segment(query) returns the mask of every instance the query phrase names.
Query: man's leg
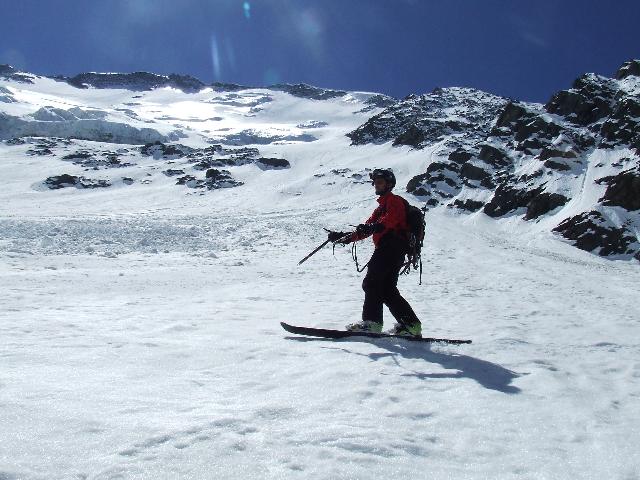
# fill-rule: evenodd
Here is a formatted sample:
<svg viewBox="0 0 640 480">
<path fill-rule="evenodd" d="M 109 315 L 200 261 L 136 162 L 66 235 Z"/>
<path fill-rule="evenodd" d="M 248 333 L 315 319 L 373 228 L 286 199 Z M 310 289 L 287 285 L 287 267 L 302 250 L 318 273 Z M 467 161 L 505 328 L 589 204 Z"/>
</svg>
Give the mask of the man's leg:
<svg viewBox="0 0 640 480">
<path fill-rule="evenodd" d="M 404 325 L 411 325 L 416 323 L 420 323 L 419 319 L 410 305 L 400 293 L 397 287 L 398 278 L 404 259 L 404 255 L 394 261 L 393 266 L 388 273 L 384 280 L 382 294 L 383 303 L 388 307 L 390 312 L 398 322 Z"/>
<path fill-rule="evenodd" d="M 389 264 L 386 253 L 381 249 L 376 249 L 373 254 L 367 268 L 367 273 L 362 283 L 362 287 L 365 295 L 362 313 L 362 320 L 376 322 L 382 324 L 383 320 L 384 284 L 385 280 L 389 273 Z"/>
</svg>

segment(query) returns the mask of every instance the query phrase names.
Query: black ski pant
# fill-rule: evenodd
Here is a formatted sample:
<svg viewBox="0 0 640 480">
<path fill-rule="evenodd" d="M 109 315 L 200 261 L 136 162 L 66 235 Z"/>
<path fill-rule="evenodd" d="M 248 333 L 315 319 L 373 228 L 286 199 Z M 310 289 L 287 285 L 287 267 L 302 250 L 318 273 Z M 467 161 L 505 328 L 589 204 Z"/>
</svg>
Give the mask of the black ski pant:
<svg viewBox="0 0 640 480">
<path fill-rule="evenodd" d="M 385 237 L 375 250 L 368 265 L 368 270 L 362 285 L 365 295 L 362 316 L 363 320 L 383 323 L 383 304 L 387 306 L 391 313 L 399 323 L 410 324 L 419 321 L 411 306 L 401 295 L 397 287 L 397 283 L 400 271 L 404 262 L 405 254 L 404 242 L 400 239 Z"/>
</svg>

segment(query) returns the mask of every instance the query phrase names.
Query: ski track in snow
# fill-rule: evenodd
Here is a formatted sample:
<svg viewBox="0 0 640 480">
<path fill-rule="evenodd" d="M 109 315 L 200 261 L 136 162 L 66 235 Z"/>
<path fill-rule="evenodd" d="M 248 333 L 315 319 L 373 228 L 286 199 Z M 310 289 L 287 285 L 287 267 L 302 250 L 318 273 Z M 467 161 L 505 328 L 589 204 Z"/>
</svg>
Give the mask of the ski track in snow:
<svg viewBox="0 0 640 480">
<path fill-rule="evenodd" d="M 637 269 L 631 264 L 600 259 L 560 243 L 552 245 L 501 237 L 480 222 L 471 230 L 449 214 L 433 212 L 422 287 L 414 274 L 401 280 L 401 287 L 423 319 L 428 335 L 473 338 L 474 344 L 462 347 L 428 346 L 383 340 L 329 341 L 290 336 L 280 328 L 278 321 L 337 328 L 359 316 L 362 294 L 347 248 L 325 249 L 299 268 L 296 261 L 315 246 L 323 218 L 309 218 L 302 212 L 259 218 L 138 217 L 134 219 L 2 219 L 2 264 L 0 413 L 2 478 L 206 478 L 212 474 L 224 478 L 384 478 L 392 474 L 421 479 L 427 471 L 436 478 L 633 478 L 637 473 L 639 371 Z M 156 238 L 163 231 L 164 249 L 140 238 Z M 112 243 L 99 245 L 108 231 Z"/>
</svg>

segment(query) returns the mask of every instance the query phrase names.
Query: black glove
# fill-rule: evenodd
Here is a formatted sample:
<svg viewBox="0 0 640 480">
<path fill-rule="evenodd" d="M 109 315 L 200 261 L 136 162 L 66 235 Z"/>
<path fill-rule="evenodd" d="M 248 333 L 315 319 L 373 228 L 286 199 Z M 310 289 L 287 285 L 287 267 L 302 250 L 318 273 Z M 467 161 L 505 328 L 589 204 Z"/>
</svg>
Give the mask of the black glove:
<svg viewBox="0 0 640 480">
<path fill-rule="evenodd" d="M 328 240 L 335 243 L 337 242 L 342 243 L 348 243 L 349 241 L 349 237 L 350 233 L 348 232 L 338 232 L 330 231 L 328 234 Z M 342 239 L 344 240 L 340 241 Z M 343 239 L 344 236 L 345 238 Z"/>
<path fill-rule="evenodd" d="M 357 235 L 363 235 L 367 236 L 377 232 L 381 232 L 384 228 L 382 224 L 376 223 L 369 224 L 361 224 L 357 226 L 356 231 Z"/>
</svg>

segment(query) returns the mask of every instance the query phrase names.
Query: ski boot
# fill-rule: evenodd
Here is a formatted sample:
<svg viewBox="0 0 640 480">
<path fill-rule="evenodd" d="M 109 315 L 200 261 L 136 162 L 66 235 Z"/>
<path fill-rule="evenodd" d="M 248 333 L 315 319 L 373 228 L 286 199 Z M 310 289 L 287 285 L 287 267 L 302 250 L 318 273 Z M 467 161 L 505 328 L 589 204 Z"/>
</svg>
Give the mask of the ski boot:
<svg viewBox="0 0 640 480">
<path fill-rule="evenodd" d="M 346 328 L 347 331 L 357 332 L 382 333 L 382 323 L 372 321 L 364 320 L 359 322 L 347 325 Z"/>
<path fill-rule="evenodd" d="M 397 322 L 393 328 L 386 333 L 393 335 L 403 336 L 418 337 L 422 337 L 421 324 L 420 322 L 416 322 L 408 324 L 404 324 Z"/>
</svg>

